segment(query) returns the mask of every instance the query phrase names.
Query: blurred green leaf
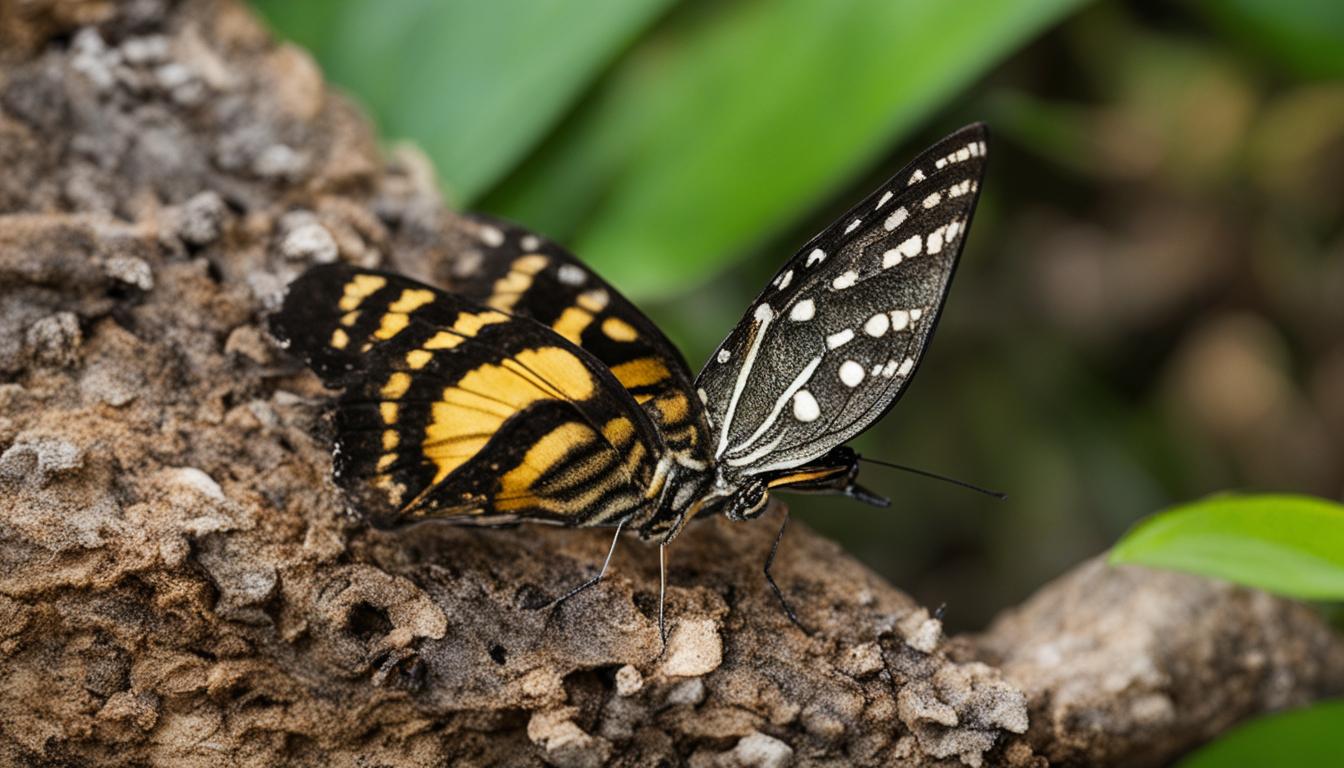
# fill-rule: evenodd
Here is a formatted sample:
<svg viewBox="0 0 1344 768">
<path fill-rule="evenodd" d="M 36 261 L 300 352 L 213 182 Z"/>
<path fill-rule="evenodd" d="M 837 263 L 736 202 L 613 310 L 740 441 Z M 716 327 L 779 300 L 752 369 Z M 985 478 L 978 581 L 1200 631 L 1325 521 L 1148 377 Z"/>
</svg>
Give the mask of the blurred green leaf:
<svg viewBox="0 0 1344 768">
<path fill-rule="evenodd" d="M 354 92 L 375 116 L 385 137 L 416 140 L 432 157 L 456 204 L 468 204 L 512 169 L 552 127 L 606 65 L 672 4 L 673 0 L 471 0 L 447 3 L 433 0 L 403 0 L 393 4 L 363 0 L 312 1 L 258 0 L 256 5 L 277 30 L 313 51 L 331 80 Z"/>
<path fill-rule="evenodd" d="M 485 207 L 534 226 L 563 241 L 625 291 L 638 296 L 669 295 L 696 283 L 805 214 L 879 159 L 892 144 L 1006 54 L 1080 4 L 1080 0 L 967 0 L 952 4 L 939 0 L 783 0 L 697 6 L 673 17 L 632 53 L 592 101 L 504 188 L 487 199 Z"/>
<path fill-rule="evenodd" d="M 1305 496 L 1273 495 L 1244 496 L 1220 495 L 1162 512 L 1139 523 L 1113 549 L 1109 561 L 1161 567 L 1212 576 L 1298 598 L 1325 600 L 1344 600 L 1344 505 Z"/>
<path fill-rule="evenodd" d="M 1344 77 L 1344 4 L 1336 0 L 1202 0 L 1199 4 L 1212 19 L 1240 41 L 1272 57 L 1299 74 L 1317 77 Z"/>
<path fill-rule="evenodd" d="M 1344 732 L 1344 701 L 1329 701 L 1307 708 L 1262 718 L 1239 727 L 1179 763 L 1179 768 L 1292 768 L 1296 766 L 1320 766 L 1337 765 L 1344 750 L 1341 736 Z"/>
</svg>

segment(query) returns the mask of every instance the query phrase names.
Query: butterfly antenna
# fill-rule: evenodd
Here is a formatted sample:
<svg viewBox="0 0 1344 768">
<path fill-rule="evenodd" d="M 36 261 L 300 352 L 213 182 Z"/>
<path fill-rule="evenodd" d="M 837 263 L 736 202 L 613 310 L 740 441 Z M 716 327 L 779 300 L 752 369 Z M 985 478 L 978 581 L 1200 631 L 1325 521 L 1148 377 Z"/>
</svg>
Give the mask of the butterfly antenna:
<svg viewBox="0 0 1344 768">
<path fill-rule="evenodd" d="M 899 470 L 934 479 L 958 486 L 1001 500 L 1007 500 L 1007 494 L 985 488 L 966 482 L 935 473 L 891 462 L 864 457 L 860 457 L 860 461 Z"/>
</svg>

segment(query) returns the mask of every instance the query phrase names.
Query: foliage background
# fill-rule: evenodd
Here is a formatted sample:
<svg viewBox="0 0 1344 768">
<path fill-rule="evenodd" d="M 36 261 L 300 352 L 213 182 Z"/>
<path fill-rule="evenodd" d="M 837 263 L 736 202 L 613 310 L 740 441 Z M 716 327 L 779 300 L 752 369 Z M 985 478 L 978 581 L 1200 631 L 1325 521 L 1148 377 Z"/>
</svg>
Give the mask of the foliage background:
<svg viewBox="0 0 1344 768">
<path fill-rule="evenodd" d="M 569 245 L 662 323 L 694 364 L 705 359 L 776 267 L 800 244 L 937 137 L 968 121 L 985 120 L 995 133 L 988 185 L 935 344 L 903 401 L 856 445 L 864 452 L 1008 491 L 1005 504 L 873 466 L 864 481 L 897 502 L 885 512 L 830 498 L 793 498 L 797 513 L 927 604 L 946 604 L 950 629 L 975 628 L 1074 562 L 1104 550 L 1139 518 L 1171 503 L 1228 488 L 1344 495 L 1344 5 L 1326 0 L 1191 0 L 1176 2 L 798 0 L 718 2 L 699 0 L 310 1 L 266 0 L 257 4 L 278 30 L 313 51 L 328 75 L 371 109 L 385 136 L 413 140 L 434 159 L 452 204 L 516 219 Z"/>
</svg>

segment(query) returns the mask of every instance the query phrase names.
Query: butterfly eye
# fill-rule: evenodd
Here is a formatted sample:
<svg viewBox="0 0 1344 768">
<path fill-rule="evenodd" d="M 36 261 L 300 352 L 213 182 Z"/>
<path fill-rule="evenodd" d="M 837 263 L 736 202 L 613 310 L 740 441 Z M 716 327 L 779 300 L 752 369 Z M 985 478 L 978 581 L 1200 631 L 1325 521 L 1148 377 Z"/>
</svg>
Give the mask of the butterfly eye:
<svg viewBox="0 0 1344 768">
<path fill-rule="evenodd" d="M 759 516 L 765 509 L 768 496 L 765 486 L 761 482 L 753 480 L 736 494 L 726 513 L 730 520 L 748 520 Z"/>
</svg>

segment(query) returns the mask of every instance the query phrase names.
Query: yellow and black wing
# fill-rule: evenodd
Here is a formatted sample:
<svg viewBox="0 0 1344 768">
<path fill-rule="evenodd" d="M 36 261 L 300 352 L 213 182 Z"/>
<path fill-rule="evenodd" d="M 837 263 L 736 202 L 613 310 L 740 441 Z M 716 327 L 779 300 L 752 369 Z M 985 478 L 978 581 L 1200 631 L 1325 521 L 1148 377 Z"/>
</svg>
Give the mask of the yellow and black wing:
<svg viewBox="0 0 1344 768">
<path fill-rule="evenodd" d="M 694 458 L 708 458 L 707 423 L 702 405 L 693 393 L 693 377 L 682 355 L 649 318 L 567 250 L 516 224 L 477 214 L 461 216 L 467 230 L 475 236 L 475 246 L 458 256 L 446 277 L 453 291 L 494 309 L 533 319 L 590 353 L 607 367 L 651 417 L 670 450 Z"/>
<path fill-rule="evenodd" d="M 312 267 L 290 286 L 282 308 L 271 320 L 272 332 L 303 358 L 328 386 L 345 388 L 335 411 L 337 478 L 377 524 L 393 524 L 431 517 L 476 524 L 500 524 L 532 519 L 576 526 L 614 525 L 642 507 L 664 446 L 647 416 L 602 363 L 545 326 L 390 273 L 333 264 Z"/>
</svg>

